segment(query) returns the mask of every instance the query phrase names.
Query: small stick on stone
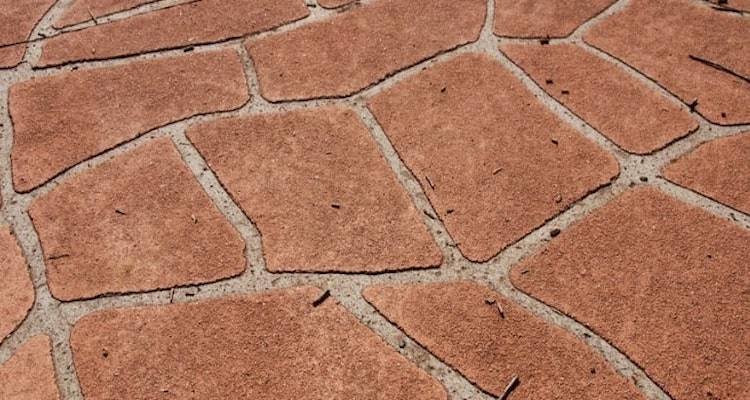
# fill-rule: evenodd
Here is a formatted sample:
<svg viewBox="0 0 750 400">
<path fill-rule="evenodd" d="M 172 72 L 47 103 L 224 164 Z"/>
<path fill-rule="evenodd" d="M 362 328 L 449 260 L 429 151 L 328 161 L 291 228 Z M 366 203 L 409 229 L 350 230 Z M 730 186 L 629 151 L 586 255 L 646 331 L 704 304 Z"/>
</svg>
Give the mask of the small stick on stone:
<svg viewBox="0 0 750 400">
<path fill-rule="evenodd" d="M 126 215 L 128 214 L 124 211 L 120 209 L 115 209 L 115 212 L 120 215 Z"/>
<path fill-rule="evenodd" d="M 435 186 L 432 182 L 428 176 L 425 176 L 425 178 L 428 184 L 432 190 L 435 190 Z"/>
<path fill-rule="evenodd" d="M 487 298 L 489 299 L 485 299 L 485 303 L 489 305 L 496 305 L 496 306 L 501 317 L 501 318 L 505 319 L 505 314 L 503 309 L 499 302 L 498 303 L 495 299 L 491 299 Z"/>
<path fill-rule="evenodd" d="M 92 21 L 93 21 L 95 25 L 98 25 L 98 21 L 97 20 L 94 16 L 90 9 L 91 8 L 87 8 L 88 13 Z"/>
<path fill-rule="evenodd" d="M 518 386 L 519 380 L 517 375 L 513 375 L 512 379 L 511 380 L 504 390 L 502 394 L 498 397 L 498 400 L 506 400 L 507 398 L 514 389 Z"/>
<path fill-rule="evenodd" d="M 314 306 L 312 307 L 318 307 L 330 297 L 330 290 L 326 290 L 320 297 L 313 301 L 312 305 Z"/>
<path fill-rule="evenodd" d="M 496 175 L 503 170 L 502 169 L 501 167 L 497 168 L 493 171 L 493 173 L 491 174 Z"/>
</svg>

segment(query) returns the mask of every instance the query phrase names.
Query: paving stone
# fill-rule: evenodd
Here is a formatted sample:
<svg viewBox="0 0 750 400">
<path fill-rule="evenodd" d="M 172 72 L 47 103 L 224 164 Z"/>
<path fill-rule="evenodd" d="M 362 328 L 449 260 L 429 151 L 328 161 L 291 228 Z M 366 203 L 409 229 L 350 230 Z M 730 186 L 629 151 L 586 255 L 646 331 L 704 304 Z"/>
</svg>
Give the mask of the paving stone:
<svg viewBox="0 0 750 400">
<path fill-rule="evenodd" d="M 9 97 L 10 113 L 14 123 L 14 137 L 12 155 L 13 179 L 16 190 L 23 192 L 29 191 L 76 164 L 119 144 L 160 126 L 199 114 L 234 109 L 244 104 L 249 98 L 242 65 L 237 52 L 224 50 L 95 69 L 74 71 L 27 81 L 11 87 Z"/>
<path fill-rule="evenodd" d="M 318 0 L 318 3 L 321 7 L 330 9 L 337 8 L 350 4 L 355 0 Z"/>
<path fill-rule="evenodd" d="M 499 36 L 506 37 L 531 38 L 542 38 L 549 37 L 556 38 L 568 36 L 577 28 L 585 22 L 599 14 L 616 1 L 612 0 L 590 0 L 586 1 L 574 0 L 495 0 L 495 10 L 494 33 Z"/>
<path fill-rule="evenodd" d="M 261 234 L 267 268 L 272 271 L 307 271 L 376 272 L 440 266 L 442 256 L 407 193 L 403 190 L 362 122 L 351 109 L 332 107 L 220 120 L 190 128 L 188 135 L 232 197 L 257 226 Z"/>
<path fill-rule="evenodd" d="M 690 117 L 689 113 L 629 75 L 613 64 L 574 44 L 539 45 L 507 44 L 501 46 L 501 50 L 525 71 L 544 90 L 626 151 L 639 154 L 648 154 L 697 129 L 699 124 Z"/>
<path fill-rule="evenodd" d="M 750 84 L 750 23 L 750 19 L 739 17 L 733 13 L 717 11 L 706 4 L 681 0 L 652 1 L 648 0 L 633 0 L 624 10 L 593 27 L 584 37 L 587 42 L 622 60 L 654 80 L 688 104 L 697 101 L 696 110 L 709 120 L 721 124 L 733 124 L 750 123 Z M 745 78 L 735 76 L 698 60 L 702 60 L 731 69 Z"/>
<path fill-rule="evenodd" d="M 248 41 L 247 46 L 257 70 L 262 96 L 271 101 L 345 96 L 355 93 L 405 68 L 445 51 L 478 39 L 486 11 L 485 0 L 437 0 L 429 2 L 417 2 L 409 0 L 379 0 L 334 17 L 287 32 Z"/>
<path fill-rule="evenodd" d="M 192 174 L 183 163 L 179 154 L 169 139 L 163 138 L 146 144 L 66 181 L 32 203 L 30 214 L 43 248 L 50 290 L 57 299 L 68 300 L 88 298 L 103 294 L 145 291 L 213 281 L 239 274 L 245 270 L 244 243 L 239 234 L 213 205 Z"/>
<path fill-rule="evenodd" d="M 463 254 L 471 260 L 486 261 L 590 192 L 607 183 L 618 174 L 619 168 L 614 158 L 583 137 L 553 114 L 530 93 L 521 82 L 500 64 L 483 55 L 467 54 L 434 66 L 380 93 L 371 100 L 369 106 L 402 159 L 420 182 L 429 199 Z"/>
<path fill-rule="evenodd" d="M 25 45 L 21 46 L 7 46 L 27 41 L 33 29 L 49 9 L 55 2 L 55 0 L 0 0 L 0 68 L 10 68 L 18 65 L 21 61 L 25 52 Z"/>
<path fill-rule="evenodd" d="M 156 2 L 157 0 L 75 0 L 54 23 L 54 27 L 59 29 L 84 22 L 90 21 L 93 19 L 132 9 L 142 5 Z M 186 2 L 191 0 L 182 0 Z"/>
<path fill-rule="evenodd" d="M 18 65 L 22 60 L 25 53 L 26 46 L 24 43 L 19 45 L 15 45 L 3 47 L 0 47 L 0 69 L 8 68 L 12 68 Z"/>
<path fill-rule="evenodd" d="M 0 287 L 0 343 L 20 325 L 33 305 L 35 297 L 34 288 L 31 281 L 25 259 L 18 245 L 14 236 L 10 231 L 8 226 L 0 226 L 0 274 L 3 283 Z"/>
<path fill-rule="evenodd" d="M 745 213 L 750 214 L 750 131 L 733 136 L 714 140 L 702 145 L 692 152 L 675 161 L 664 169 L 664 177 L 682 186 L 689 188 Z"/>
<path fill-rule="evenodd" d="M 45 41 L 38 65 L 45 67 L 77 61 L 106 59 L 161 50 L 222 41 L 272 29 L 307 16 L 309 11 L 302 0 L 203 0 L 163 9 L 100 25 L 56 36 Z"/>
<path fill-rule="evenodd" d="M 747 272 L 747 254 L 750 232 L 697 208 L 687 205 L 651 187 L 628 191 L 557 237 L 545 250 L 512 269 L 511 278 L 515 286 L 588 326 L 626 354 L 675 399 L 750 399 L 750 357 L 747 352 L 750 342 L 747 328 L 750 324 L 750 276 Z"/>
<path fill-rule="evenodd" d="M 50 339 L 46 336 L 37 336 L 28 340 L 10 359 L 0 366 L 0 398 L 4 400 L 58 400 L 60 396 L 56 385 L 54 367 L 52 361 Z"/>
<path fill-rule="evenodd" d="M 628 399 L 643 398 L 625 378 L 617 374 L 602 358 L 562 329 L 541 320 L 486 287 L 468 281 L 414 285 L 389 285 L 366 288 L 364 297 L 392 322 L 438 357 L 456 369 L 481 388 L 498 397 L 516 374 L 520 383 L 508 398 L 513 399 L 535 398 L 544 399 Z"/>
<path fill-rule="evenodd" d="M 83 317 L 73 328 L 71 343 L 77 373 L 86 399 L 121 398 L 154 398 L 168 396 L 175 398 L 329 399 L 447 399 L 444 389 L 426 373 L 407 361 L 331 298 L 314 307 L 323 292 L 316 288 L 305 287 L 269 292 L 252 296 L 228 298 L 197 303 L 110 310 Z"/>
</svg>

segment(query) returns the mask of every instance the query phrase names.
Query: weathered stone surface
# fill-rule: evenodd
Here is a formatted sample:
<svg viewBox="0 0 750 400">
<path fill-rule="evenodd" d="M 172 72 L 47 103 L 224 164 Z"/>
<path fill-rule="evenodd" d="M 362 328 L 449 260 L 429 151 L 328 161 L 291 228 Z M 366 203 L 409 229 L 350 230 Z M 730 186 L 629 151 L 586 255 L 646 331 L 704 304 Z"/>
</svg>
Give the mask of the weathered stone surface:
<svg viewBox="0 0 750 400">
<path fill-rule="evenodd" d="M 238 108 L 250 99 L 241 61 L 235 51 L 223 50 L 94 69 L 74 71 L 28 81 L 11 86 L 9 96 L 9 110 L 13 121 L 14 135 L 12 155 L 13 179 L 16 190 L 23 192 L 29 191 L 78 163 L 157 127 L 198 114 Z"/>
<path fill-rule="evenodd" d="M 20 63 L 24 55 L 26 46 L 24 42 L 28 39 L 33 29 L 49 9 L 55 2 L 55 0 L 0 0 L 0 68 L 10 68 L 14 67 Z M 15 44 L 21 44 L 16 46 L 10 46 Z"/>
<path fill-rule="evenodd" d="M 119 12 L 132 9 L 142 5 L 156 2 L 157 0 L 75 0 L 54 23 L 55 28 L 62 28 Z M 191 0 L 181 0 L 185 2 Z"/>
<path fill-rule="evenodd" d="M 55 297 L 64 300 L 88 298 L 103 294 L 145 291 L 213 281 L 239 274 L 245 270 L 244 243 L 239 234 L 213 205 L 183 161 L 169 138 L 155 140 L 74 177 L 34 201 L 30 213 L 44 252 L 50 290 Z"/>
<path fill-rule="evenodd" d="M 262 236 L 263 251 L 268 269 L 272 271 L 312 271 L 377 272 L 436 266 L 441 263 L 442 256 L 407 194 L 399 184 L 364 125 L 351 109 L 340 108 L 320 108 L 242 118 L 224 119 L 190 128 L 188 135 L 232 197 L 257 226 Z"/>
<path fill-rule="evenodd" d="M 22 60 L 25 53 L 26 45 L 24 44 L 17 45 L 13 45 L 4 47 L 0 47 L 0 69 L 7 68 L 12 68 L 18 65 Z"/>
<path fill-rule="evenodd" d="M 104 311 L 85 317 L 74 326 L 71 340 L 77 374 L 86 399 L 121 398 L 154 398 L 168 396 L 176 398 L 277 399 L 437 399 L 447 399 L 444 389 L 426 373 L 408 362 L 331 298 L 315 306 L 323 291 L 306 287 L 269 292 L 252 296 L 228 298 L 197 303 Z"/>
<path fill-rule="evenodd" d="M 750 232 L 706 212 L 683 203 L 652 188 L 642 188 L 627 192 L 557 237 L 545 250 L 512 269 L 511 276 L 513 285 L 589 326 L 621 350 L 676 399 L 742 399 L 750 397 L 750 356 L 746 351 L 750 346 L 750 298 L 748 294 L 750 276 L 747 272 L 747 257 Z"/>
<path fill-rule="evenodd" d="M 427 2 L 419 2 L 408 0 L 379 0 L 323 21 L 305 26 L 295 30 L 249 41 L 247 45 L 259 77 L 261 93 L 269 101 L 345 96 L 361 90 L 403 69 L 444 51 L 478 39 L 486 11 L 485 0 L 438 0 Z"/>
<path fill-rule="evenodd" d="M 473 261 L 486 261 L 590 192 L 607 183 L 618 174 L 619 168 L 614 158 L 583 137 L 553 114 L 526 89 L 521 82 L 500 64 L 483 55 L 467 54 L 434 66 L 380 93 L 370 101 L 369 106 L 401 157 L 420 182 L 429 199 L 463 254 Z"/>
<path fill-rule="evenodd" d="M 495 0 L 495 10 L 494 33 L 499 36 L 506 37 L 533 38 L 540 38 L 551 37 L 555 38 L 568 36 L 578 27 L 603 11 L 615 2 L 612 0 Z"/>
<path fill-rule="evenodd" d="M 37 336 L 30 339 L 6 362 L 0 366 L 0 399 L 7 400 L 56 400 L 60 398 L 56 384 L 54 367 L 52 361 L 50 339 L 46 336 Z"/>
<path fill-rule="evenodd" d="M 0 343 L 20 325 L 33 305 L 35 297 L 34 288 L 32 284 L 26 262 L 14 236 L 7 226 L 0 226 L 0 277 L 2 277 L 2 284 L 0 284 Z"/>
</svg>

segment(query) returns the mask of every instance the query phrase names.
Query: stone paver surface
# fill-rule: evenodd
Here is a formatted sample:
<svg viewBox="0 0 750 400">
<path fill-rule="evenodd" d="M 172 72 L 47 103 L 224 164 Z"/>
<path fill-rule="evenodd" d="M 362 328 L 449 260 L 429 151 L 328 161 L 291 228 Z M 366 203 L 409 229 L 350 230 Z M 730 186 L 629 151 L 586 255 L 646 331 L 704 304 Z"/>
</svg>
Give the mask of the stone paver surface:
<svg viewBox="0 0 750 400">
<path fill-rule="evenodd" d="M 745 400 L 750 397 L 750 270 L 750 3 L 746 0 L 518 0 L 0 0 L 0 399 L 476 399 L 562 399 Z"/>
</svg>

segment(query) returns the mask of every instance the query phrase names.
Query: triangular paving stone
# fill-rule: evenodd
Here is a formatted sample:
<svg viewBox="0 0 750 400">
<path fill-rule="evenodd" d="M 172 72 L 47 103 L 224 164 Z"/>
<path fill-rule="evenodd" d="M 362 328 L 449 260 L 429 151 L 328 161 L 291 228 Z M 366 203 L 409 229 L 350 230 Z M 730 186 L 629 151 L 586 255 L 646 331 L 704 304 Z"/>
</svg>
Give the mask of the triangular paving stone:
<svg viewBox="0 0 750 400">
<path fill-rule="evenodd" d="M 189 129 L 188 135 L 231 196 L 257 226 L 262 236 L 263 250 L 268 269 L 272 271 L 301 271 L 378 272 L 437 266 L 441 263 L 442 256 L 408 195 L 400 185 L 364 124 L 352 110 L 339 107 L 328 107 L 221 120 L 198 125 Z"/>
<path fill-rule="evenodd" d="M 0 366 L 0 399 L 7 400 L 56 400 L 60 398 L 55 379 L 55 372 L 52 360 L 50 339 L 46 336 L 37 336 L 28 340 L 10 359 Z"/>
<path fill-rule="evenodd" d="M 17 243 L 16 239 L 7 226 L 0 226 L 0 280 L 0 336 L 0 343 L 20 325 L 33 305 L 35 297 L 35 291 L 29 273 L 26 261 Z"/>
<path fill-rule="evenodd" d="M 239 234 L 215 207 L 192 174 L 184 164 L 178 152 L 168 139 L 157 139 L 69 179 L 34 201 L 30 209 L 30 216 L 39 235 L 45 259 L 50 290 L 57 299 L 68 300 L 88 298 L 104 294 L 145 291 L 213 281 L 237 275 L 245 270 L 244 244 Z"/>
<path fill-rule="evenodd" d="M 193 303 L 110 310 L 86 316 L 75 325 L 70 339 L 77 373 L 86 399 L 124 398 L 133 399 L 162 397 L 273 400 L 281 399 L 446 400 L 446 392 L 439 383 L 401 356 L 330 297 L 320 303 L 322 291 L 316 288 L 304 287 Z"/>
</svg>

